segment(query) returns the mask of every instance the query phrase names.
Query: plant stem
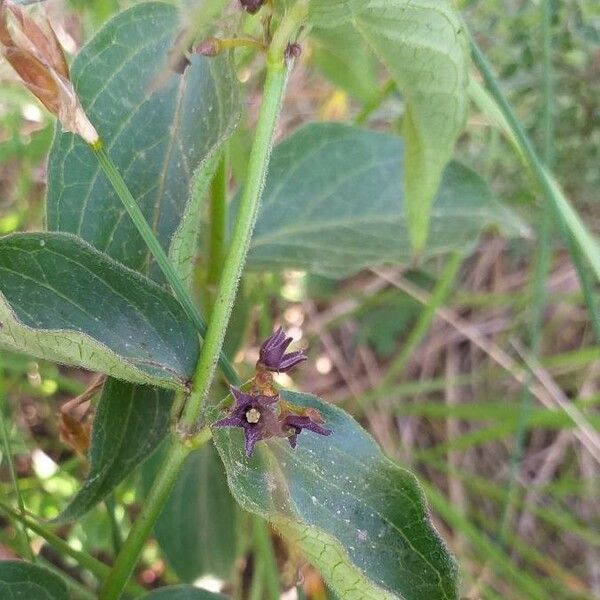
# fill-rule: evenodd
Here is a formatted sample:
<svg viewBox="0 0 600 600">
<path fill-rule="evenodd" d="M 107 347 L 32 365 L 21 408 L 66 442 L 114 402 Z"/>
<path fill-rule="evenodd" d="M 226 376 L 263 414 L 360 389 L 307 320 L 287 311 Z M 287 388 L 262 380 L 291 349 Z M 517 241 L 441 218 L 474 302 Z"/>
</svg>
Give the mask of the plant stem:
<svg viewBox="0 0 600 600">
<path fill-rule="evenodd" d="M 4 513 L 10 520 L 19 522 L 38 535 L 63 555 L 70 557 L 74 560 L 82 567 L 87 570 L 99 579 L 107 576 L 110 570 L 108 566 L 95 558 L 72 548 L 68 543 L 46 527 L 27 514 L 22 515 L 16 510 L 0 500 L 0 511 Z M 139 595 L 145 591 L 142 587 L 135 583 L 131 583 L 126 587 L 133 595 Z"/>
<path fill-rule="evenodd" d="M 101 142 L 91 147 L 95 154 L 99 163 L 133 222 L 171 287 L 176 297 L 194 324 L 200 335 L 204 337 L 207 329 L 205 321 L 166 254 L 113 162 L 104 149 Z M 222 370 L 226 378 L 234 384 L 240 383 L 233 367 L 225 355 L 221 354 L 219 358 Z"/>
<path fill-rule="evenodd" d="M 276 557 L 274 553 L 270 532 L 268 524 L 261 517 L 254 517 L 254 543 L 257 562 L 257 566 L 261 566 L 256 571 L 254 577 L 263 578 L 266 584 L 267 594 L 263 595 L 269 600 L 278 600 L 281 596 L 281 588 L 279 578 L 279 574 Z"/>
<path fill-rule="evenodd" d="M 144 544 L 151 533 L 153 527 L 169 496 L 182 467 L 191 452 L 208 441 L 211 437 L 210 430 L 204 429 L 199 435 L 194 444 L 187 444 L 176 435 L 172 435 L 167 454 L 141 510 L 103 586 L 99 596 L 100 600 L 115 600 L 120 597 L 121 593 L 130 577 Z"/>
<path fill-rule="evenodd" d="M 484 80 L 486 86 L 502 112 L 522 151 L 526 162 L 554 213 L 556 221 L 567 229 L 584 255 L 590 263 L 597 278 L 600 279 L 600 246 L 595 238 L 587 229 L 578 214 L 573 208 L 537 154 L 510 104 L 501 89 L 499 83 L 486 59 L 471 36 L 470 41 L 472 57 Z"/>
<path fill-rule="evenodd" d="M 228 218 L 227 190 L 228 163 L 226 150 L 222 151 L 219 163 L 211 184 L 210 195 L 210 223 L 208 257 L 208 263 L 207 282 L 209 287 L 216 286 L 219 282 L 226 251 Z"/>
<path fill-rule="evenodd" d="M 0 383 L 0 433 L 2 437 L 3 444 L 10 475 L 12 486 L 16 497 L 19 510 L 23 516 L 26 512 L 22 496 L 20 491 L 18 479 L 14 464 L 8 429 L 6 425 L 4 412 L 5 396 L 1 380 Z M 27 529 L 24 525 L 20 524 L 17 530 L 20 534 L 23 555 L 28 558 L 31 562 L 35 562 L 35 556 L 31 547 L 31 543 Z M 0 379 L 3 373 L 0 370 Z"/>
<path fill-rule="evenodd" d="M 270 52 L 261 108 L 249 161 L 248 173 L 238 211 L 229 249 L 224 263 L 221 277 L 204 343 L 193 381 L 192 392 L 185 407 L 182 419 L 183 425 L 191 430 L 196 424 L 200 415 L 213 378 L 217 359 L 221 350 L 246 258 L 253 229 L 255 224 L 273 142 L 274 131 L 280 110 L 288 72 L 281 53 L 278 60 L 272 59 Z"/>
<path fill-rule="evenodd" d="M 306 0 L 301 0 L 286 15 L 274 37 L 267 60 L 267 71 L 261 107 L 249 162 L 248 173 L 238 212 L 231 243 L 224 264 L 218 291 L 193 381 L 192 391 L 178 424 L 178 435 L 172 435 L 167 454 L 143 506 L 113 566 L 100 595 L 100 600 L 117 600 L 135 567 L 138 557 L 176 481 L 188 454 L 211 438 L 210 428 L 206 427 L 193 437 L 189 434 L 195 429 L 211 384 L 219 357 L 222 353 L 222 345 L 244 265 L 266 176 L 276 124 L 279 115 L 288 74 L 288 63 L 283 59 L 287 42 L 278 34 L 281 30 L 290 36 L 300 25 L 308 5 Z M 302 5 L 305 11 L 298 11 L 298 5 Z"/>
<path fill-rule="evenodd" d="M 117 504 L 116 502 L 115 493 L 113 492 L 105 499 L 104 503 L 106 508 L 111 530 L 111 536 L 114 554 L 117 555 L 121 550 L 123 542 L 121 533 L 118 521 L 116 517 L 116 508 Z"/>
</svg>

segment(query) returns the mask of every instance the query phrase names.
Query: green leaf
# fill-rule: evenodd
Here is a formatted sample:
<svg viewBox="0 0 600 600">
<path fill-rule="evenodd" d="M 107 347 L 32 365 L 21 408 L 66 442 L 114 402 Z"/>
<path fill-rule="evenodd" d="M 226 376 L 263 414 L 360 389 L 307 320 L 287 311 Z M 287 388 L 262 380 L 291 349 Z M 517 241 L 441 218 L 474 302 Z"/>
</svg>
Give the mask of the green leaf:
<svg viewBox="0 0 600 600">
<path fill-rule="evenodd" d="M 193 326 L 176 300 L 158 285 L 101 254 L 74 236 L 57 233 L 12 234 L 0 239 L 0 348 L 22 352 L 36 357 L 104 373 L 136 383 L 148 383 L 171 388 L 183 388 L 192 374 L 198 353 L 198 339 Z"/>
<path fill-rule="evenodd" d="M 370 436 L 345 412 L 310 395 L 284 391 L 283 396 L 289 402 L 318 409 L 333 434 L 327 437 L 304 432 L 299 436 L 297 449 L 292 450 L 287 441 L 278 439 L 260 443 L 252 459 L 245 459 L 242 431 L 235 429 L 214 429 L 214 439 L 227 471 L 228 482 L 235 497 L 243 508 L 268 520 L 320 570 L 326 581 L 342 599 L 381 600 L 457 600 L 457 575 L 455 564 L 431 524 L 422 492 L 414 476 L 386 458 Z"/>
<path fill-rule="evenodd" d="M 179 585 L 177 586 L 171 586 L 155 590 L 146 595 L 142 596 L 142 600 L 226 600 L 225 596 L 187 585 Z"/>
<path fill-rule="evenodd" d="M 319 27 L 333 27 L 341 25 L 350 20 L 354 11 L 362 8 L 364 0 L 311 0 L 309 7 L 309 18 L 310 22 Z"/>
<path fill-rule="evenodd" d="M 255 269 L 296 269 L 333 277 L 348 276 L 366 267 L 384 264 L 407 264 L 411 258 L 407 219 L 403 205 L 403 190 L 398 171 L 403 169 L 404 146 L 401 138 L 340 124 L 321 123 L 307 125 L 275 148 L 249 253 L 248 266 Z M 455 250 L 466 250 L 474 246 L 482 230 L 496 225 L 506 236 L 527 236 L 528 230 L 516 215 L 496 201 L 484 181 L 470 169 L 453 161 L 445 170 L 441 187 L 431 213 L 431 237 L 421 256 L 428 258 Z"/>
<path fill-rule="evenodd" d="M 169 416 L 171 405 L 171 393 L 164 390 L 122 382 L 109 378 L 106 382 L 95 416 L 89 457 L 90 461 L 90 471 L 79 491 L 56 521 L 63 522 L 72 521 L 82 516 L 102 500 L 143 461 L 148 458 L 166 435 L 169 428 Z"/>
<path fill-rule="evenodd" d="M 0 561 L 0 599 L 5 600 L 68 600 L 67 588 L 65 582 L 59 577 L 45 568 L 22 561 L 7 560 L 9 561 Z"/>
<path fill-rule="evenodd" d="M 230 578 L 236 554 L 236 507 L 228 488 L 222 464 L 213 445 L 206 445 L 189 457 L 154 528 L 154 532 L 160 548 L 169 564 L 182 581 L 192 582 L 204 575 L 210 574 L 225 579 Z M 163 453 L 158 451 L 144 467 L 142 483 L 146 493 L 150 488 L 156 473 L 162 462 Z"/>
<path fill-rule="evenodd" d="M 361 37 L 351 25 L 345 25 L 336 28 L 315 30 L 312 34 L 312 38 L 315 42 L 314 55 L 315 64 L 323 74 L 327 78 L 335 85 L 364 103 L 372 102 L 379 95 L 379 86 L 377 78 L 377 62 L 362 41 Z"/>
<path fill-rule="evenodd" d="M 408 230 L 413 248 L 419 254 L 425 250 L 431 206 L 441 181 L 444 168 L 451 157 L 456 139 L 463 129 L 466 120 L 468 101 L 467 95 L 469 54 L 463 25 L 449 0 L 368 0 L 354 19 L 355 25 L 367 42 L 386 66 L 405 98 L 406 106 L 403 126 L 407 149 L 404 176 Z"/>
<path fill-rule="evenodd" d="M 236 80 L 226 57 L 205 58 L 196 54 L 190 56 L 191 63 L 182 76 L 168 70 L 167 55 L 184 22 L 179 10 L 165 3 L 140 3 L 121 13 L 107 24 L 79 53 L 72 66 L 72 77 L 85 109 L 104 140 L 107 150 L 166 250 L 185 213 L 195 170 L 231 132 L 238 119 L 239 105 Z M 135 270 L 147 270 L 150 259 L 149 252 L 113 190 L 101 171 L 93 154 L 82 141 L 70 134 L 58 132 L 50 156 L 48 172 L 47 219 L 49 229 L 75 233 L 99 249 Z M 157 268 L 151 268 L 152 278 L 163 279 Z"/>
</svg>

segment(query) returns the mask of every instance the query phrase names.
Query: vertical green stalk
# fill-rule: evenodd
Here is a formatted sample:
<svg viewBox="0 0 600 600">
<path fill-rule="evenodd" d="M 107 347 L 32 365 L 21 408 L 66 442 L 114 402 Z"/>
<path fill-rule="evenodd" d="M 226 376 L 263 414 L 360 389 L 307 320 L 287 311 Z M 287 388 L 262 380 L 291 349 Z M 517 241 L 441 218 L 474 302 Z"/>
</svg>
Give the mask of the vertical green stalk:
<svg viewBox="0 0 600 600">
<path fill-rule="evenodd" d="M 211 184 L 210 195 L 210 214 L 207 282 L 210 287 L 218 285 L 226 252 L 228 219 L 227 191 L 228 165 L 227 151 L 223 150 L 219 163 Z"/>
<path fill-rule="evenodd" d="M 204 337 L 206 330 L 206 324 L 203 318 L 172 264 L 155 235 L 112 160 L 105 151 L 100 140 L 96 145 L 91 146 L 103 171 L 109 180 L 122 203 L 165 277 L 169 283 L 176 297 L 179 301 L 199 332 L 200 336 Z M 227 379 L 235 384 L 239 383 L 239 379 L 227 357 L 223 353 L 219 358 L 222 370 Z"/>
<path fill-rule="evenodd" d="M 241 276 L 255 223 L 268 166 L 276 124 L 278 119 L 288 75 L 288 65 L 284 58 L 284 52 L 288 41 L 301 24 L 308 7 L 307 0 L 300 0 L 285 16 L 275 34 L 268 54 L 267 69 L 262 102 L 249 161 L 248 173 L 239 207 L 231 243 L 224 262 L 221 278 L 192 385 L 192 392 L 185 406 L 177 428 L 177 435 L 172 435 L 167 454 L 144 504 L 113 566 L 100 595 L 100 600 L 117 600 L 132 573 L 141 551 L 173 487 L 181 469 L 189 453 L 210 439 L 210 429 L 206 428 L 194 435 L 222 350 L 222 345 Z"/>
<path fill-rule="evenodd" d="M 6 425 L 4 412 L 5 406 L 5 392 L 3 388 L 3 372 L 0 368 L 0 433 L 2 437 L 3 449 L 8 466 L 13 489 L 17 500 L 17 504 L 21 515 L 25 515 L 25 508 L 23 499 L 20 491 L 17 474 L 14 464 L 8 429 Z M 24 525 L 20 524 L 15 528 L 20 533 L 23 556 L 35 563 L 35 556 L 32 549 L 28 531 Z"/>
<path fill-rule="evenodd" d="M 578 247 L 591 265 L 596 276 L 600 281 L 600 246 L 597 240 L 588 230 L 578 214 L 566 198 L 546 167 L 540 159 L 517 117 L 512 107 L 502 91 L 499 83 L 486 59 L 471 36 L 470 41 L 472 58 L 483 78 L 486 86 L 505 118 L 523 154 L 525 160 L 552 210 L 557 224 L 561 225 L 561 230 L 566 229 L 572 236 Z"/>
<path fill-rule="evenodd" d="M 196 447 L 187 445 L 172 436 L 167 455 L 139 514 L 135 521 L 109 574 L 105 581 L 99 596 L 100 600 L 115 600 L 120 597 L 130 577 L 145 542 L 150 535 L 153 527 L 169 496 L 181 469 L 188 456 L 200 443 Z M 204 443 L 210 439 L 210 431 L 204 435 Z"/>
<path fill-rule="evenodd" d="M 261 108 L 249 161 L 248 174 L 243 191 L 229 249 L 224 263 L 219 287 L 215 299 L 210 321 L 193 381 L 192 391 L 185 408 L 182 420 L 185 427 L 193 429 L 199 418 L 214 375 L 217 359 L 221 350 L 245 261 L 258 211 L 259 203 L 265 181 L 273 140 L 274 131 L 280 110 L 288 73 L 281 53 L 277 60 L 269 60 Z"/>
<path fill-rule="evenodd" d="M 254 517 L 254 545 L 255 549 L 256 563 L 261 568 L 256 570 L 255 577 L 263 579 L 266 584 L 267 593 L 263 597 L 267 600 L 278 600 L 281 596 L 281 591 L 278 566 L 272 543 L 268 524 L 261 517 Z"/>
</svg>

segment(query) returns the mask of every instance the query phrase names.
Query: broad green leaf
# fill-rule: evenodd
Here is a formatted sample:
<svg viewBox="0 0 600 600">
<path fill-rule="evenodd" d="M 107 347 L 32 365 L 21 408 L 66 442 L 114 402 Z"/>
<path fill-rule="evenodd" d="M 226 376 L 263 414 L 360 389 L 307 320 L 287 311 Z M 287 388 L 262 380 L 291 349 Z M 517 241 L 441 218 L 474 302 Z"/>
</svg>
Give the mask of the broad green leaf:
<svg viewBox="0 0 600 600">
<path fill-rule="evenodd" d="M 252 459 L 245 459 L 242 431 L 235 429 L 214 429 L 214 439 L 226 468 L 229 486 L 237 500 L 243 508 L 268 520 L 320 570 L 326 581 L 343 600 L 457 600 L 457 575 L 455 564 L 430 522 L 423 494 L 414 476 L 386 458 L 370 436 L 345 412 L 310 395 L 284 391 L 284 398 L 289 402 L 318 409 L 333 433 L 326 437 L 304 432 L 299 436 L 297 448 L 293 451 L 285 440 L 278 439 L 260 442 Z"/>
<path fill-rule="evenodd" d="M 179 585 L 177 586 L 171 586 L 155 590 L 146 595 L 142 596 L 142 600 L 226 600 L 226 597 L 219 594 L 214 593 L 188 585 Z"/>
<path fill-rule="evenodd" d="M 26 353 L 35 357 L 85 368 L 137 383 L 148 383 L 171 388 L 183 388 L 192 374 L 198 353 L 198 339 L 193 326 L 176 300 L 158 285 L 112 260 L 70 234 L 52 233 L 12 234 L 0 239 L 0 348 Z"/>
<path fill-rule="evenodd" d="M 154 528 L 154 533 L 164 557 L 182 581 L 192 582 L 204 575 L 209 574 L 229 580 L 236 555 L 236 507 L 228 488 L 222 464 L 212 444 L 205 446 L 191 455 L 184 466 L 175 486 Z M 143 487 L 148 491 L 162 461 L 163 453 L 159 451 L 143 468 Z"/>
<path fill-rule="evenodd" d="M 449 0 L 369 0 L 363 3 L 363 9 L 354 16 L 354 23 L 367 42 L 386 66 L 404 96 L 406 104 L 403 126 L 407 149 L 403 176 L 406 193 L 405 200 L 408 228 L 413 249 L 419 254 L 425 251 L 431 205 L 435 198 L 445 166 L 452 156 L 454 145 L 465 124 L 468 104 L 468 51 L 464 27 Z"/>
<path fill-rule="evenodd" d="M 409 263 L 411 258 L 407 219 L 404 208 L 402 183 L 398 173 L 403 171 L 404 145 L 401 138 L 340 124 L 321 123 L 306 126 L 275 148 L 249 253 L 248 266 L 255 269 L 297 269 L 333 277 L 348 276 L 368 266 Z M 482 230 L 495 226 L 507 236 L 527 236 L 528 230 L 516 215 L 496 201 L 484 181 L 470 169 L 452 161 L 445 170 L 440 190 L 431 212 L 431 235 L 421 257 L 428 258 L 455 250 L 468 250 L 474 246 Z"/>
<path fill-rule="evenodd" d="M 323 27 L 332 27 L 342 25 L 350 20 L 354 11 L 362 9 L 365 0 L 311 0 L 309 7 L 309 19 L 314 26 Z"/>
<path fill-rule="evenodd" d="M 108 151 L 166 250 L 184 215 L 195 171 L 231 131 L 238 119 L 239 108 L 236 80 L 226 57 L 206 58 L 196 54 L 182 76 L 168 70 L 167 57 L 184 22 L 178 10 L 165 3 L 139 3 L 115 17 L 85 46 L 74 61 L 72 76 L 83 105 L 103 138 Z M 146 270 L 150 261 L 149 252 L 110 185 L 102 173 L 92 152 L 76 136 L 58 131 L 50 156 L 48 174 L 47 217 L 49 229 L 75 233 L 99 249 L 135 270 Z M 150 275 L 161 280 L 158 269 L 153 268 Z"/>
<path fill-rule="evenodd" d="M 6 560 L 8 561 L 0 561 L 0 599 L 5 600 L 68 600 L 67 587 L 63 580 L 48 569 L 22 561 Z"/>
<path fill-rule="evenodd" d="M 316 66 L 332 83 L 364 103 L 372 101 L 379 95 L 379 86 L 377 78 L 377 62 L 363 42 L 361 37 L 353 27 L 349 24 L 335 28 L 315 30 L 312 35 L 314 42 L 314 58 Z"/>
<path fill-rule="evenodd" d="M 90 470 L 81 488 L 57 520 L 63 522 L 75 520 L 87 512 L 102 500 L 143 461 L 147 459 L 168 432 L 171 394 L 165 390 L 122 382 L 109 378 L 106 382 L 95 416 L 89 456 Z"/>
</svg>

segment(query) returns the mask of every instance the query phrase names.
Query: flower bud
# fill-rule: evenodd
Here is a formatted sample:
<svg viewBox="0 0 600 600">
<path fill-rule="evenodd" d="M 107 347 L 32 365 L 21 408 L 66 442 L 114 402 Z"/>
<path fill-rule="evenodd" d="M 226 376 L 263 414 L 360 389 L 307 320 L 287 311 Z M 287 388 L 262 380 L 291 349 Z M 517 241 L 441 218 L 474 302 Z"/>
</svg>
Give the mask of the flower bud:
<svg viewBox="0 0 600 600">
<path fill-rule="evenodd" d="M 209 37 L 202 41 L 196 48 L 196 53 L 209 57 L 213 57 L 219 54 L 222 49 L 220 40 L 214 37 Z"/>
<path fill-rule="evenodd" d="M 44 105 L 47 109 L 59 119 L 66 130 L 79 134 L 88 144 L 98 143 L 99 137 L 95 129 L 88 119 L 80 103 L 69 77 L 69 71 L 65 56 L 53 30 L 48 23 L 38 24 L 16 5 L 8 0 L 0 0 L 0 55 L 6 59 L 23 81 L 25 85 Z"/>
<path fill-rule="evenodd" d="M 264 0 L 239 0 L 242 6 L 248 13 L 253 14 L 259 11 L 263 4 L 264 4 Z"/>
</svg>

